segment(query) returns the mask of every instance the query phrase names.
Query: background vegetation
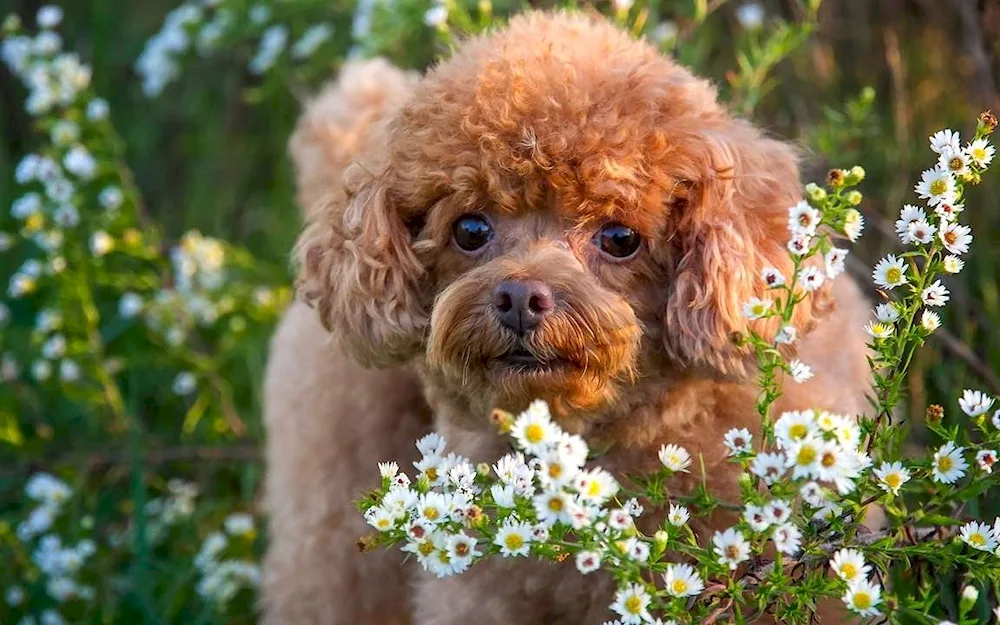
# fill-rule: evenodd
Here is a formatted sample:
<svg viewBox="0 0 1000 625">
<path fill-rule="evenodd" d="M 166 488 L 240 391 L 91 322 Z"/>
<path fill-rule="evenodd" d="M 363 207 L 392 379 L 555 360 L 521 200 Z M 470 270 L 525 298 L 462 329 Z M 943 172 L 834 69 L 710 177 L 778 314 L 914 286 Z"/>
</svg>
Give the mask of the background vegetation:
<svg viewBox="0 0 1000 625">
<path fill-rule="evenodd" d="M 135 64 L 175 1 L 74 0 L 67 5 L 61 30 L 66 46 L 93 67 L 92 90 L 110 103 L 111 117 L 137 190 L 137 222 L 156 237 L 151 265 L 168 274 L 167 250 L 191 229 L 230 243 L 239 274 L 231 284 L 267 288 L 276 296 L 239 331 L 220 326 L 203 330 L 188 352 L 171 351 L 141 333 L 120 335 L 103 324 L 100 340 L 131 358 L 109 376 L 124 400 L 123 419 L 110 414 L 100 394 L 77 393 L 33 379 L 27 370 L 40 345 L 32 333 L 45 302 L 14 302 L 0 348 L 23 362 L 21 375 L 5 378 L 0 389 L 0 563 L 0 588 L 22 588 L 25 600 L 0 602 L 0 623 L 53 610 L 79 622 L 252 622 L 254 575 L 225 602 L 198 585 L 207 575 L 198 551 L 212 551 L 213 531 L 227 535 L 224 560 L 253 562 L 260 554 L 259 528 L 247 531 L 243 517 L 225 524 L 233 511 L 255 512 L 260 476 L 259 382 L 269 333 L 291 281 L 286 258 L 299 226 L 285 144 L 302 102 L 350 55 L 384 54 L 403 66 L 424 69 L 457 37 L 501 20 L 504 15 L 549 2 L 448 3 L 448 22 L 434 22 L 427 1 L 310 0 L 205 2 L 232 10 L 237 22 L 209 51 L 179 54 L 180 74 L 157 95 L 145 93 Z M 868 173 L 862 210 L 869 226 L 851 270 L 864 277 L 876 255 L 899 245 L 890 225 L 928 157 L 924 137 L 945 125 L 963 129 L 982 109 L 1000 109 L 995 79 L 1000 67 L 1000 4 L 980 0 L 827 0 L 817 11 L 810 1 L 782 0 L 748 3 L 710 0 L 582 5 L 581 9 L 606 13 L 716 82 L 735 111 L 803 147 L 805 180 L 823 178 L 828 167 L 861 163 Z M 966 220 L 978 237 L 966 269 L 950 285 L 954 301 L 945 312 L 944 326 L 910 370 L 909 426 L 914 446 L 928 445 L 922 414 L 927 403 L 954 404 L 954 389 L 979 388 L 1000 396 L 1000 314 L 998 177 L 995 169 L 973 195 L 977 207 Z M 36 504 L 25 499 L 25 484 L 39 470 L 59 475 L 75 493 L 57 521 L 65 545 L 93 539 L 97 553 L 83 569 L 80 579 L 98 589 L 94 599 L 54 600 L 34 555 L 40 547 L 17 539 L 17 529 Z M 23 193 L 13 179 L 19 160 L 44 142 L 23 105 L 26 91 L 8 70 L 0 67 L 0 206 L 8 206 Z M 247 65 L 260 51 L 261 36 L 272 24 L 285 24 L 294 39 L 321 22 L 334 33 L 303 60 L 282 55 L 268 72 L 253 72 Z M 178 374 L 196 360 L 204 365 L 198 393 L 189 397 L 169 391 Z M 0 17 L 13 11 L 30 25 L 42 2 L 0 0 Z M 23 264 L 18 248 L 0 256 L 0 286 Z M 3 210 L 0 229 L 16 235 L 20 224 Z M 110 320 L 120 291 L 97 307 Z M 250 16 L 259 5 L 268 7 L 268 18 L 258 24 Z M 985 512 L 995 514 L 1000 507 L 984 499 Z M 372 11 L 368 30 L 357 16 Z M 200 495 L 174 481 L 196 485 Z"/>
</svg>

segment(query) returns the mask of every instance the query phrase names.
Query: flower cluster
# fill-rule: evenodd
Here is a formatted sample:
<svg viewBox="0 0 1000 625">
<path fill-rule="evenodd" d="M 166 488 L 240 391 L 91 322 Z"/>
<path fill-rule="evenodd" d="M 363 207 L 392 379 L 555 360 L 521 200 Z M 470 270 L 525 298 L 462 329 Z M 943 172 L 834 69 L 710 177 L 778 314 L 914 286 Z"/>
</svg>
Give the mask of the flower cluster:
<svg viewBox="0 0 1000 625">
<path fill-rule="evenodd" d="M 718 501 L 710 492 L 670 493 L 670 475 L 692 470 L 691 454 L 677 445 L 664 445 L 659 452 L 661 469 L 652 475 L 618 478 L 587 461 L 591 454 L 583 438 L 563 432 L 540 401 L 516 417 L 497 412 L 497 421 L 516 449 L 493 465 L 473 466 L 467 459 L 446 452 L 445 441 L 435 433 L 417 442 L 421 455 L 413 480 L 393 463 L 381 463 L 382 487 L 361 504 L 366 519 L 378 532 L 373 542 L 398 545 L 438 576 L 459 574 L 485 557 L 572 559 L 583 576 L 603 568 L 613 575 L 618 587 L 609 608 L 616 625 L 643 623 L 692 623 L 729 614 L 741 623 L 748 613 L 775 610 L 782 622 L 808 622 L 810 606 L 823 599 L 839 600 L 857 616 L 872 617 L 907 604 L 907 589 L 886 587 L 884 581 L 900 558 L 917 558 L 934 567 L 969 562 L 968 576 L 986 580 L 1000 571 L 1000 527 L 974 521 L 962 525 L 958 538 L 929 551 L 922 543 L 947 535 L 957 503 L 988 489 L 1000 442 L 1000 409 L 989 418 L 995 399 L 979 390 L 966 390 L 957 404 L 982 432 L 981 440 L 964 441 L 959 429 L 944 430 L 938 406 L 929 429 L 947 439 L 925 459 L 904 459 L 880 416 L 898 401 L 896 372 L 905 371 L 907 350 L 934 328 L 913 323 L 918 310 L 945 304 L 949 293 L 933 274 L 959 271 L 972 234 L 957 223 L 964 182 L 976 180 L 994 155 L 984 136 L 992 129 L 985 115 L 975 139 L 961 147 L 956 133 L 934 135 L 931 146 L 942 158 L 916 189 L 935 213 L 907 205 L 896 228 L 904 244 L 919 248 L 880 260 L 873 277 L 880 287 L 907 286 L 909 295 L 877 306 L 876 320 L 864 328 L 872 338 L 876 417 L 835 414 L 806 407 L 770 415 L 784 379 L 800 384 L 813 374 L 806 362 L 785 360 L 784 349 L 798 340 L 794 309 L 845 269 L 847 250 L 835 244 L 837 236 L 856 241 L 863 228 L 860 193 L 852 188 L 866 177 L 861 167 L 831 171 L 826 188 L 808 184 L 805 200 L 788 209 L 790 275 L 769 267 L 760 275 L 764 293 L 746 302 L 743 312 L 752 325 L 742 344 L 753 348 L 761 368 L 758 408 L 763 428 L 758 434 L 742 428 L 725 432 L 723 443 L 740 476 L 741 502 Z M 697 516 L 718 527 L 712 512 L 721 506 L 742 513 L 736 523 L 699 536 L 687 523 Z M 862 526 L 873 503 L 886 510 L 886 523 L 874 531 Z M 969 614 L 978 596 L 974 587 L 962 597 L 960 614 Z M 911 512 L 907 500 L 921 488 L 934 493 Z M 977 466 L 977 481 L 962 481 Z M 971 546 L 971 554 L 960 554 L 961 544 Z"/>
<path fill-rule="evenodd" d="M 224 519 L 223 530 L 210 533 L 203 542 L 195 559 L 195 565 L 199 572 L 200 579 L 197 585 L 197 593 L 218 607 L 224 607 L 243 589 L 256 589 L 260 582 L 260 567 L 248 557 L 252 554 L 252 545 L 256 535 L 255 519 L 247 513 L 234 513 Z"/>
<path fill-rule="evenodd" d="M 254 74 L 261 75 L 270 72 L 285 55 L 295 63 L 310 59 L 319 49 L 330 41 L 334 31 L 330 23 L 314 23 L 302 30 L 293 41 L 289 24 L 275 21 L 272 6 L 264 2 L 250 4 L 225 0 L 189 0 L 168 13 L 159 32 L 148 40 L 141 55 L 136 61 L 135 68 L 142 80 L 144 93 L 149 97 L 157 96 L 181 75 L 184 58 L 193 51 L 202 57 L 209 57 L 224 45 L 250 37 L 259 38 L 255 53 L 248 63 L 248 70 Z"/>
</svg>

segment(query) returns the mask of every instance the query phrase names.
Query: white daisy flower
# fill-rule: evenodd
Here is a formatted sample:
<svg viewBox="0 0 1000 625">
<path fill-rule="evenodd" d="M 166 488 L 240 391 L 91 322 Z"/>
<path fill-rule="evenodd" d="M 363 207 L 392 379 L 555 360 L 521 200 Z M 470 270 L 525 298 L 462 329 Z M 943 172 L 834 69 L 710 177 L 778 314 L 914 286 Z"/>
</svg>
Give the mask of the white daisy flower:
<svg viewBox="0 0 1000 625">
<path fill-rule="evenodd" d="M 750 452 L 752 449 L 752 435 L 747 429 L 743 428 L 738 429 L 734 428 L 726 432 L 724 436 L 724 444 L 728 451 L 729 456 Z"/>
<path fill-rule="evenodd" d="M 992 160 L 995 154 L 995 148 L 991 146 L 986 138 L 981 138 L 973 141 L 966 147 L 965 152 L 970 160 L 979 168 L 984 168 L 988 166 Z"/>
<path fill-rule="evenodd" d="M 574 503 L 568 494 L 558 491 L 544 491 L 533 498 L 533 505 L 539 522 L 551 526 L 557 523 L 572 524 L 571 513 Z"/>
<path fill-rule="evenodd" d="M 815 507 L 822 506 L 826 501 L 826 497 L 823 489 L 816 481 L 809 481 L 802 485 L 799 492 L 804 502 Z"/>
<path fill-rule="evenodd" d="M 92 255 L 99 257 L 106 255 L 114 248 L 115 243 L 113 238 L 104 231 L 96 231 L 91 235 L 89 244 Z"/>
<path fill-rule="evenodd" d="M 834 279 L 845 271 L 845 263 L 848 253 L 848 249 L 833 247 L 824 254 L 824 266 L 827 278 Z"/>
<path fill-rule="evenodd" d="M 633 527 L 634 522 L 632 517 L 626 510 L 618 508 L 610 511 L 608 517 L 608 525 L 612 530 L 625 531 Z"/>
<path fill-rule="evenodd" d="M 490 489 L 490 492 L 494 502 L 498 507 L 506 509 L 512 509 L 516 506 L 514 488 L 509 485 L 493 484 Z"/>
<path fill-rule="evenodd" d="M 598 552 L 592 551 L 580 551 L 575 557 L 576 568 L 583 574 L 585 575 L 600 569 L 601 556 Z"/>
<path fill-rule="evenodd" d="M 927 332 L 932 332 L 942 325 L 938 314 L 930 311 L 924 310 L 921 316 L 921 325 Z"/>
<path fill-rule="evenodd" d="M 762 318 L 770 311 L 773 304 L 772 300 L 762 299 L 754 297 L 744 304 L 742 311 L 743 316 L 749 319 L 754 320 Z"/>
<path fill-rule="evenodd" d="M 585 472 L 578 474 L 574 486 L 582 499 L 597 504 L 601 504 L 613 497 L 619 491 L 619 485 L 613 476 L 607 471 L 598 466 Z"/>
<path fill-rule="evenodd" d="M 482 553 L 476 550 L 477 544 L 476 539 L 469 536 L 462 532 L 453 535 L 448 538 L 447 545 L 448 554 L 454 573 L 461 573 L 470 567 L 475 557 L 482 555 Z"/>
<path fill-rule="evenodd" d="M 673 504 L 671 503 L 667 517 L 668 522 L 673 526 L 680 527 L 686 524 L 690 517 L 690 513 L 686 507 Z"/>
<path fill-rule="evenodd" d="M 798 281 L 805 292 L 812 292 L 818 289 L 823 283 L 825 276 L 817 267 L 808 266 L 800 270 L 798 277 Z"/>
<path fill-rule="evenodd" d="M 616 591 L 615 600 L 611 605 L 610 609 L 620 615 L 623 625 L 630 625 L 648 622 L 652 620 L 647 610 L 651 600 L 650 595 L 642 585 L 634 583 Z"/>
<path fill-rule="evenodd" d="M 816 231 L 821 219 L 820 212 L 804 201 L 800 201 L 789 209 L 788 228 L 793 235 L 805 235 L 810 237 L 815 235 Z"/>
<path fill-rule="evenodd" d="M 380 475 L 383 479 L 392 479 L 398 472 L 399 468 L 397 462 L 379 462 L 378 467 Z"/>
<path fill-rule="evenodd" d="M 831 569 L 843 580 L 850 584 L 856 581 L 866 579 L 871 569 L 870 565 L 866 564 L 863 554 L 859 551 L 852 549 L 839 549 L 834 555 L 830 562 Z"/>
<path fill-rule="evenodd" d="M 971 159 L 968 153 L 962 150 L 956 150 L 949 147 L 940 153 L 938 164 L 938 168 L 944 171 L 950 172 L 953 176 L 962 176 L 971 172 L 969 167 Z"/>
<path fill-rule="evenodd" d="M 583 438 L 578 435 L 573 434 L 563 433 L 560 437 L 556 449 L 563 459 L 563 461 L 577 468 L 581 468 L 586 462 L 589 452 L 589 448 Z"/>
<path fill-rule="evenodd" d="M 444 453 L 446 445 L 446 441 L 439 433 L 432 432 L 419 439 L 416 443 L 417 448 L 423 456 L 439 456 Z"/>
<path fill-rule="evenodd" d="M 802 411 L 787 411 L 782 414 L 775 423 L 775 436 L 778 448 L 784 448 L 811 437 L 817 434 L 817 425 L 815 415 L 811 409 Z"/>
<path fill-rule="evenodd" d="M 899 319 L 900 313 L 898 309 L 894 304 L 888 303 L 878 304 L 875 310 L 876 319 L 883 323 L 892 323 Z"/>
<path fill-rule="evenodd" d="M 812 243 L 811 237 L 803 234 L 796 234 L 787 242 L 787 248 L 791 254 L 798 256 L 802 256 L 806 254 L 811 247 Z"/>
<path fill-rule="evenodd" d="M 540 401 L 534 401 L 515 421 L 511 430 L 511 434 L 525 451 L 533 455 L 540 455 L 546 451 L 548 447 L 558 442 L 562 432 L 556 424 L 552 422 L 547 403 Z"/>
<path fill-rule="evenodd" d="M 771 524 L 782 524 L 788 521 L 792 513 L 792 509 L 789 502 L 781 499 L 774 499 L 762 506 L 762 510 L 765 517 Z"/>
<path fill-rule="evenodd" d="M 637 499 L 633 497 L 626 501 L 623 507 L 631 517 L 639 517 L 643 514 L 644 510 L 643 506 L 640 505 Z"/>
<path fill-rule="evenodd" d="M 992 470 L 997 461 L 997 451 L 992 449 L 990 450 L 982 450 L 977 452 L 976 459 L 977 464 L 980 468 L 982 470 L 987 473 L 992 473 Z"/>
<path fill-rule="evenodd" d="M 751 504 L 747 504 L 744 509 L 743 514 L 744 519 L 753 531 L 758 532 L 763 532 L 771 525 L 771 521 L 768 516 L 764 511 L 762 507 Z"/>
<path fill-rule="evenodd" d="M 958 274 L 964 267 L 964 261 L 954 255 L 947 255 L 943 260 L 943 267 L 944 271 L 950 274 Z"/>
<path fill-rule="evenodd" d="M 944 222 L 949 222 L 954 221 L 957 217 L 964 209 L 964 204 L 942 203 L 935 207 L 935 214 Z"/>
<path fill-rule="evenodd" d="M 988 552 L 994 551 L 997 547 L 997 540 L 992 529 L 987 523 L 975 522 L 970 522 L 963 526 L 960 531 L 960 537 L 963 542 L 976 549 Z"/>
<path fill-rule="evenodd" d="M 925 245 L 933 240 L 935 229 L 930 223 L 925 220 L 919 220 L 910 223 L 908 226 L 907 237 L 910 243 L 916 245 Z"/>
<path fill-rule="evenodd" d="M 649 556 L 650 550 L 648 545 L 640 539 L 636 537 L 631 537 L 620 544 L 622 551 L 631 559 L 636 562 L 643 563 L 647 561 Z"/>
<path fill-rule="evenodd" d="M 563 455 L 556 448 L 542 453 L 539 457 L 536 470 L 543 487 L 548 488 L 559 487 L 571 483 L 579 472 L 579 465 L 572 461 L 567 461 Z"/>
<path fill-rule="evenodd" d="M 738 565 L 749 558 L 750 550 L 750 545 L 745 539 L 742 533 L 734 528 L 730 528 L 722 532 L 715 532 L 713 539 L 714 551 L 719 557 L 720 562 L 728 565 L 731 570 L 735 570 Z M 668 593 L 670 584 L 668 580 Z"/>
<path fill-rule="evenodd" d="M 421 495 L 415 506 L 417 514 L 416 518 L 419 523 L 426 525 L 436 525 L 447 521 L 449 517 L 449 503 L 448 499 L 444 494 L 432 491 Z"/>
<path fill-rule="evenodd" d="M 954 442 L 949 441 L 936 451 L 934 455 L 932 469 L 932 475 L 934 480 L 942 483 L 949 484 L 953 483 L 962 477 L 968 467 L 968 464 L 963 457 L 964 448 L 955 446 Z"/>
<path fill-rule="evenodd" d="M 775 528 L 772 537 L 776 549 L 780 552 L 789 555 L 794 555 L 800 550 L 802 534 L 798 527 L 790 523 L 786 523 Z"/>
<path fill-rule="evenodd" d="M 947 224 L 943 224 L 938 236 L 947 250 L 953 254 L 963 254 L 968 252 L 969 246 L 973 239 L 971 233 L 971 229 L 967 226 L 952 222 Z"/>
<path fill-rule="evenodd" d="M 895 223 L 895 230 L 903 244 L 912 244 L 909 231 L 911 224 L 922 221 L 926 221 L 926 214 L 922 208 L 909 204 L 905 204 L 901 210 L 899 218 Z"/>
<path fill-rule="evenodd" d="M 879 467 L 874 470 L 874 474 L 879 480 L 879 487 L 898 496 L 901 486 L 910 480 L 910 472 L 904 467 L 902 463 L 897 461 L 891 463 L 885 462 Z"/>
<path fill-rule="evenodd" d="M 863 231 L 864 227 L 864 219 L 861 213 L 855 209 L 849 209 L 845 215 L 845 222 L 843 228 L 843 232 L 851 242 L 856 242 Z"/>
<path fill-rule="evenodd" d="M 813 377 L 813 372 L 811 368 L 800 360 L 796 359 L 789 363 L 790 370 L 789 372 L 793 379 L 797 383 L 804 383 Z"/>
<path fill-rule="evenodd" d="M 994 403 L 995 399 L 978 390 L 965 389 L 962 396 L 959 400 L 959 404 L 962 410 L 970 417 L 975 417 L 984 414 L 990 410 Z"/>
<path fill-rule="evenodd" d="M 992 423 L 995 428 L 1000 429 L 1000 408 L 994 414 L 991 420 Z"/>
<path fill-rule="evenodd" d="M 942 203 L 953 203 L 955 199 L 955 179 L 950 173 L 936 169 L 923 171 L 921 181 L 915 185 L 914 191 L 932 207 Z"/>
<path fill-rule="evenodd" d="M 921 295 L 923 303 L 928 306 L 933 306 L 937 307 L 944 306 L 949 300 L 949 291 L 941 284 L 940 280 L 936 280 L 932 285 L 924 289 Z"/>
<path fill-rule="evenodd" d="M 663 466 L 672 471 L 677 472 L 688 472 L 691 462 L 691 457 L 688 451 L 680 446 L 672 444 L 668 445 L 662 445 L 658 453 L 658 457 Z"/>
<path fill-rule="evenodd" d="M 762 278 L 768 288 L 775 288 L 785 284 L 785 278 L 781 271 L 774 268 L 769 267 L 762 270 Z"/>
<path fill-rule="evenodd" d="M 381 532 L 389 531 L 395 527 L 396 519 L 394 514 L 380 506 L 376 506 L 366 511 L 365 517 L 367 522 L 376 529 Z"/>
<path fill-rule="evenodd" d="M 784 454 L 776 453 L 766 452 L 757 455 L 751 462 L 749 467 L 751 472 L 764 480 L 765 484 L 771 485 L 778 481 L 785 473 L 785 466 L 786 460 Z"/>
<path fill-rule="evenodd" d="M 940 154 L 947 150 L 960 150 L 960 134 L 950 129 L 943 129 L 930 136 L 930 149 L 936 153 Z"/>
<path fill-rule="evenodd" d="M 53 29 L 61 23 L 63 16 L 63 11 L 59 6 L 53 5 L 45 5 L 39 9 L 36 15 L 36 22 L 39 28 L 46 29 Z"/>
<path fill-rule="evenodd" d="M 869 322 L 863 329 L 867 334 L 876 339 L 885 339 L 892 335 L 895 327 L 887 323 L 877 322 Z"/>
<path fill-rule="evenodd" d="M 675 597 L 680 597 L 695 596 L 701 593 L 704 588 L 704 583 L 699 574 L 691 565 L 685 564 L 670 564 L 664 576 L 666 592 Z"/>
<path fill-rule="evenodd" d="M 843 601 L 850 610 L 857 613 L 862 616 L 873 616 L 879 614 L 877 607 L 881 600 L 881 589 L 878 585 L 866 580 L 859 580 L 849 585 L 847 591 L 843 597 Z"/>
<path fill-rule="evenodd" d="M 774 341 L 778 344 L 792 344 L 795 340 L 797 336 L 797 331 L 795 327 L 791 325 L 783 325 L 775 336 Z"/>
<path fill-rule="evenodd" d="M 896 255 L 889 254 L 878 262 L 875 267 L 872 276 L 875 284 L 883 288 L 892 289 L 908 282 L 906 274 L 907 268 L 903 259 L 897 259 Z"/>
<path fill-rule="evenodd" d="M 532 526 L 513 517 L 508 517 L 497 533 L 494 539 L 494 544 L 498 546 L 503 557 L 527 556 L 530 550 L 530 545 L 533 539 L 533 533 Z"/>
</svg>

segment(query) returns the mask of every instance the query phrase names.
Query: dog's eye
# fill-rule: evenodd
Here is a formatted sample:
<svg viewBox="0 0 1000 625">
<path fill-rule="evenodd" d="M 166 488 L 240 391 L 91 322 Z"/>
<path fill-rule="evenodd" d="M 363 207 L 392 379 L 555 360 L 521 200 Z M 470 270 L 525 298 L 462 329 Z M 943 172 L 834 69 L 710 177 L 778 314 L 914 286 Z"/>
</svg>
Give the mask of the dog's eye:
<svg viewBox="0 0 1000 625">
<path fill-rule="evenodd" d="M 493 229 L 487 220 L 480 215 L 468 214 L 461 217 L 453 223 L 453 239 L 459 248 L 467 252 L 473 252 L 485 246 L 493 237 Z"/>
<path fill-rule="evenodd" d="M 629 227 L 618 223 L 611 223 L 603 227 L 596 235 L 593 243 L 598 246 L 600 250 L 609 256 L 618 259 L 624 259 L 632 257 L 638 250 L 641 243 L 641 236 L 636 231 Z"/>
</svg>

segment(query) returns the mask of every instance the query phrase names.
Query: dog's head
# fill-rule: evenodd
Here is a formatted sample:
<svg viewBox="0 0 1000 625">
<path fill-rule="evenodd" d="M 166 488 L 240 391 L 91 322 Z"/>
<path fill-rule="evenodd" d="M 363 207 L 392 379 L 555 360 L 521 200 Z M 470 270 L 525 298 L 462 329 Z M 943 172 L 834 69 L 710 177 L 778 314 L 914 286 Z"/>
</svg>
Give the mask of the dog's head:
<svg viewBox="0 0 1000 625">
<path fill-rule="evenodd" d="M 388 121 L 378 151 L 346 172 L 346 193 L 315 213 L 298 246 L 301 291 L 352 354 L 371 364 L 391 364 L 421 355 L 427 366 L 467 394 L 487 395 L 498 405 L 516 406 L 533 398 L 545 398 L 562 410 L 595 410 L 631 385 L 692 369 L 711 375 L 740 376 L 750 373 L 748 355 L 732 339 L 747 328 L 741 304 L 765 291 L 760 272 L 767 266 L 789 273 L 787 209 L 800 198 L 795 154 L 787 145 L 761 136 L 749 123 L 732 118 L 717 102 L 714 89 L 653 49 L 603 22 L 579 16 L 534 14 L 515 18 L 505 30 L 467 42 L 417 84 L 405 105 Z M 803 304 L 795 321 L 804 330 L 813 312 Z"/>
</svg>

